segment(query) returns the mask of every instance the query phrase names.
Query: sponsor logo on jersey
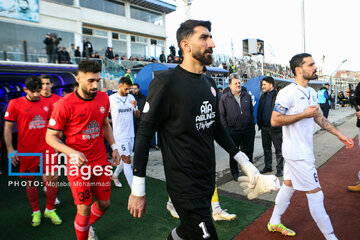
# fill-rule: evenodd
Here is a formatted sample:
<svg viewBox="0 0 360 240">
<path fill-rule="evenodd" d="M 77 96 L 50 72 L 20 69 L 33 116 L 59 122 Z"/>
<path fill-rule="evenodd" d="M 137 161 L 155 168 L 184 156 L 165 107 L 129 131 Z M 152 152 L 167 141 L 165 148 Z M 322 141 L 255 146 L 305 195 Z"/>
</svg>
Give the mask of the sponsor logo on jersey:
<svg viewBox="0 0 360 240">
<path fill-rule="evenodd" d="M 32 121 L 29 122 L 29 127 L 30 131 L 32 129 L 40 129 L 45 127 L 46 126 L 46 122 L 42 117 L 41 115 L 37 115 L 33 117 Z"/>
<path fill-rule="evenodd" d="M 101 106 L 100 109 L 100 111 L 103 115 L 105 112 L 105 107 Z"/>
<path fill-rule="evenodd" d="M 129 108 L 119 109 L 118 108 L 118 113 L 121 113 L 132 112 L 132 108 L 128 107 Z"/>
<path fill-rule="evenodd" d="M 50 109 L 46 106 L 44 106 L 43 110 L 46 112 L 50 111 L 48 110 Z"/>
<path fill-rule="evenodd" d="M 9 112 L 6 112 L 5 115 L 5 117 L 8 117 L 9 116 Z"/>
<path fill-rule="evenodd" d="M 216 90 L 212 87 L 211 86 L 211 91 L 214 97 L 216 97 Z"/>
<path fill-rule="evenodd" d="M 212 127 L 211 126 L 215 121 L 215 112 L 213 112 L 213 107 L 211 103 L 208 102 L 210 101 L 203 101 L 203 103 L 200 108 L 200 112 L 201 114 L 195 117 L 196 126 L 197 130 L 208 128 Z"/>
<path fill-rule="evenodd" d="M 100 127 L 99 123 L 94 120 L 87 125 L 87 129 L 83 131 L 83 135 L 82 136 L 83 140 L 89 139 L 93 139 L 97 138 L 100 134 Z"/>
</svg>

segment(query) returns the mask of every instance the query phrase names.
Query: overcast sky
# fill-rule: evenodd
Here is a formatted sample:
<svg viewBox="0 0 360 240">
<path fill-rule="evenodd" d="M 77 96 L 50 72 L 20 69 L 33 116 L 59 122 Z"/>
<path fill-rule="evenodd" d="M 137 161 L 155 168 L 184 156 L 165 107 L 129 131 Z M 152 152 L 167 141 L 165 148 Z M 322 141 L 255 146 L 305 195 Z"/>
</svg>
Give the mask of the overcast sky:
<svg viewBox="0 0 360 240">
<path fill-rule="evenodd" d="M 242 40 L 248 38 L 257 38 L 265 41 L 265 61 L 287 65 L 292 56 L 302 52 L 301 11 L 301 0 L 194 0 L 191 9 L 191 19 L 211 20 L 213 37 L 216 47 L 213 52 L 231 54 L 231 39 L 234 44 L 235 55 L 242 57 Z M 359 28 L 360 18 L 360 0 L 345 0 L 341 1 L 329 0 L 305 0 L 305 8 L 306 52 L 312 54 L 318 66 L 324 66 L 324 73 L 330 75 L 344 59 L 348 59 L 340 69 L 349 70 L 360 70 L 360 32 Z M 180 23 L 186 20 L 183 0 L 165 0 L 168 2 L 177 5 L 177 11 L 170 14 L 166 18 L 168 41 L 168 45 L 172 44 L 176 45 L 175 33 Z M 321 58 L 325 54 L 325 64 L 323 64 Z"/>
</svg>

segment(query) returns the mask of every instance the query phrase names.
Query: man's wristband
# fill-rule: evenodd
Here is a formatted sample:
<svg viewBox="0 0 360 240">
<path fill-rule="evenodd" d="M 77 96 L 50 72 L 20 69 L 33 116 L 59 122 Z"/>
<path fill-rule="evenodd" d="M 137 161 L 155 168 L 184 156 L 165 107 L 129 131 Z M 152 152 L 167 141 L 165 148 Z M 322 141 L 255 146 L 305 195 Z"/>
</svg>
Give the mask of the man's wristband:
<svg viewBox="0 0 360 240">
<path fill-rule="evenodd" d="M 116 143 L 115 143 L 111 145 L 111 148 L 113 151 L 118 149 L 118 147 Z"/>
<path fill-rule="evenodd" d="M 133 176 L 132 191 L 132 195 L 133 195 L 138 197 L 145 196 L 145 177 L 143 177 Z"/>
</svg>

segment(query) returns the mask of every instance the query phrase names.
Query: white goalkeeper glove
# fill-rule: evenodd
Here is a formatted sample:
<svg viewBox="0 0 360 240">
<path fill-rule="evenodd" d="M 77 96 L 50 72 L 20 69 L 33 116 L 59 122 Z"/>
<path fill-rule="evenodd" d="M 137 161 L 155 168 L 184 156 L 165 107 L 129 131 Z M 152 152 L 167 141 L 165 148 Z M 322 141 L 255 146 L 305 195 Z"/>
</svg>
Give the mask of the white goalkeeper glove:
<svg viewBox="0 0 360 240">
<path fill-rule="evenodd" d="M 255 188 L 251 188 L 250 185 L 249 178 L 245 176 L 243 176 L 239 177 L 240 186 L 243 190 L 244 194 L 247 196 L 249 200 L 251 200 L 257 197 L 261 194 L 272 191 L 278 190 L 280 187 L 280 182 L 278 178 L 274 175 L 267 175 L 257 174 L 256 177 L 256 184 Z"/>
<path fill-rule="evenodd" d="M 249 160 L 246 154 L 240 151 L 234 156 L 234 159 L 240 164 L 242 172 L 246 174 L 246 175 L 249 179 L 249 186 L 250 188 L 254 188 L 256 184 L 256 175 L 259 174 L 260 174 L 258 170 Z"/>
</svg>

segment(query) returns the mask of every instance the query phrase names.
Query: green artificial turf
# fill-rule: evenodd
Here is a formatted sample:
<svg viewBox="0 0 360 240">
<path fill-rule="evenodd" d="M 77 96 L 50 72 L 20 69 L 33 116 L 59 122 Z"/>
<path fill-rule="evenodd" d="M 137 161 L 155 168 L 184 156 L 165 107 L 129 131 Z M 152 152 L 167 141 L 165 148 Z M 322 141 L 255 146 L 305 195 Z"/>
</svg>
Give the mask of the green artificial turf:
<svg viewBox="0 0 360 240">
<path fill-rule="evenodd" d="M 94 224 L 95 231 L 100 240 L 113 240 L 117 239 L 126 240 L 139 240 L 166 239 L 171 230 L 179 224 L 179 220 L 172 218 L 166 208 L 166 204 L 168 197 L 164 182 L 151 178 L 146 178 L 147 190 L 147 212 L 144 217 L 140 219 L 136 219 L 132 217 L 127 209 L 127 202 L 130 190 L 122 173 L 119 180 L 123 183 L 123 188 L 118 188 L 112 187 L 111 203 L 111 207 L 101 219 Z M 8 186 L 13 180 L 18 181 L 18 177 L 9 177 L 4 174 L 0 176 L 0 239 L 20 239 L 53 240 L 76 239 L 73 223 L 76 211 L 70 189 L 69 187 L 61 187 L 58 194 L 61 204 L 55 207 L 58 214 L 64 222 L 58 226 L 54 226 L 49 219 L 42 218 L 42 222 L 40 226 L 36 227 L 31 227 L 31 208 L 26 196 L 25 187 Z M 238 216 L 234 221 L 226 222 L 216 222 L 215 225 L 220 239 L 228 240 L 233 238 L 268 208 L 263 206 L 220 196 L 220 203 L 222 207 L 228 209 L 228 212 L 237 214 Z M 39 200 L 40 208 L 43 214 L 46 202 L 45 194 L 39 186 Z M 66 178 L 62 177 L 60 182 L 66 182 Z"/>
</svg>

